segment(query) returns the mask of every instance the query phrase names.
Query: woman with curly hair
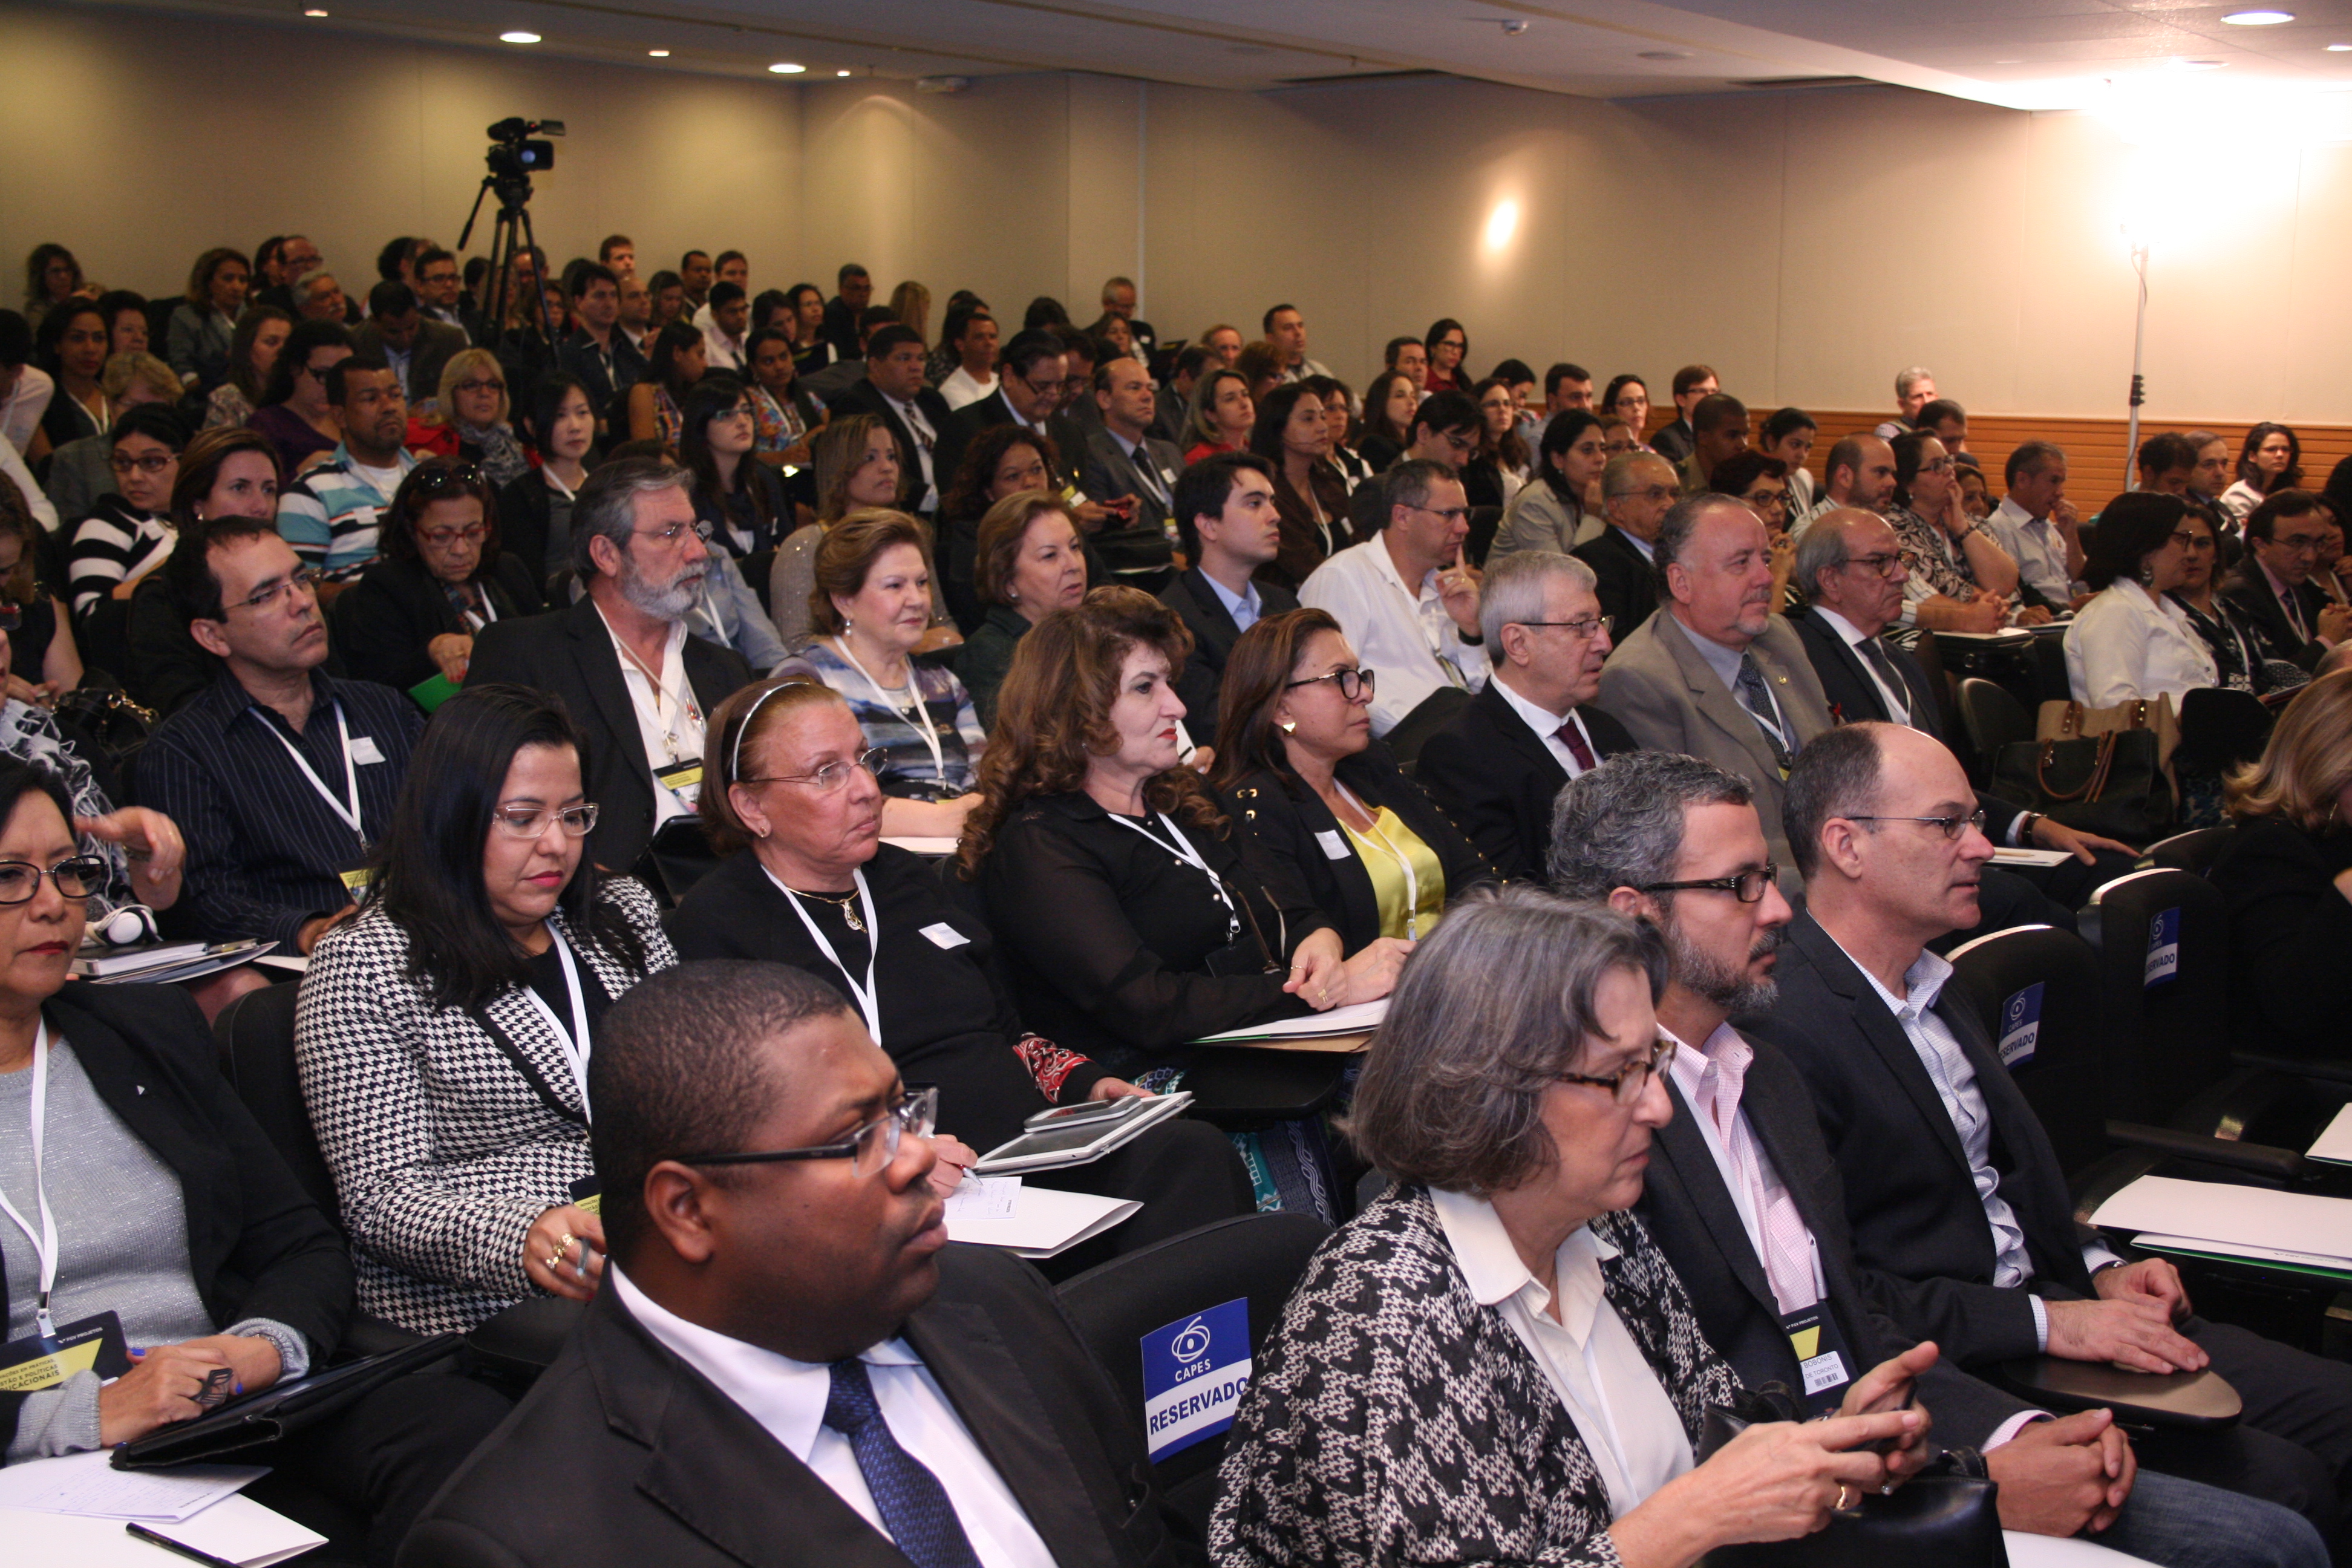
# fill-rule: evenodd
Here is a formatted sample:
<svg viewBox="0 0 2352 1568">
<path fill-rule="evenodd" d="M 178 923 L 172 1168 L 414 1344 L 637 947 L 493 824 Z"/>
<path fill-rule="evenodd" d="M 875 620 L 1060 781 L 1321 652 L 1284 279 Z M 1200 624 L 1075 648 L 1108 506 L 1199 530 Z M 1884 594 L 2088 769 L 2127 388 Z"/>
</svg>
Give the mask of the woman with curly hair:
<svg viewBox="0 0 2352 1568">
<path fill-rule="evenodd" d="M 205 395 L 227 379 L 233 367 L 231 355 L 236 329 L 245 307 L 251 278 L 251 267 L 243 254 L 228 247 L 205 250 L 193 265 L 183 300 L 171 312 L 166 331 L 166 357 L 173 370 Z"/>
</svg>

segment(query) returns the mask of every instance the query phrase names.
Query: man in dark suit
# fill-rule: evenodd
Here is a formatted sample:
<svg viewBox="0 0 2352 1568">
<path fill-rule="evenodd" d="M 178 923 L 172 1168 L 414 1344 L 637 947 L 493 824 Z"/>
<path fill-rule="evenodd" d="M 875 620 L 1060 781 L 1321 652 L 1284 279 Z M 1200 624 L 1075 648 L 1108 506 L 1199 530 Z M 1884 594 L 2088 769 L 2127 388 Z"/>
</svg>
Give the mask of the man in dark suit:
<svg viewBox="0 0 2352 1568">
<path fill-rule="evenodd" d="M 568 608 L 488 626 L 475 641 L 467 683 L 511 682 L 560 696 L 588 742 L 586 795 L 600 806 L 600 818 L 585 847 L 591 862 L 625 873 L 634 867 L 658 825 L 693 813 L 701 778 L 708 714 L 752 676 L 740 654 L 687 632 L 685 619 L 698 601 L 709 553 L 696 529 L 689 471 L 633 458 L 595 468 L 581 489 L 572 514 L 571 559 L 586 591 Z"/>
<path fill-rule="evenodd" d="M 1594 589 L 1594 574 L 1582 561 L 1550 551 L 1519 551 L 1490 563 L 1482 584 L 1479 623 L 1494 675 L 1482 690 L 1435 731 L 1417 759 L 1416 780 L 1506 880 L 1541 879 L 1556 796 L 1563 784 L 1612 755 L 1634 750 L 1637 742 L 1613 718 L 1591 706 L 1612 641 Z"/>
<path fill-rule="evenodd" d="M 860 357 L 860 316 L 872 304 L 873 284 L 866 268 L 851 262 L 838 268 L 836 296 L 825 305 L 820 332 L 844 359 Z"/>
<path fill-rule="evenodd" d="M 1126 1407 L 1036 1272 L 1004 1251 L 948 1243 L 933 1173 L 932 1095 L 911 1096 L 836 990 L 787 965 L 702 961 L 657 974 L 614 1005 L 599 1028 L 589 1088 L 597 1110 L 593 1140 L 609 1258 L 583 1247 L 573 1266 L 602 1281 L 573 1336 L 506 1424 L 470 1458 L 410 1532 L 404 1565 L 800 1565 L 847 1568 L 1016 1562 L 1086 1563 L 1129 1568 L 1173 1563 L 1169 1529 L 1144 1448 L 1139 1412 Z"/>
<path fill-rule="evenodd" d="M 2229 574 L 2221 595 L 2255 625 L 2266 657 L 2291 662 L 2306 670 L 2314 669 L 2331 646 L 2352 635 L 2352 608 L 2335 605 L 2311 578 L 2328 526 L 2322 502 L 2308 492 L 2290 491 L 2263 502 L 2246 521 L 2247 556 Z"/>
<path fill-rule="evenodd" d="M 404 394 L 412 405 L 438 399 L 440 376 L 452 356 L 470 345 L 465 331 L 425 315 L 415 292 L 407 284 L 394 280 L 376 284 L 369 296 L 370 317 L 351 334 L 355 355 L 380 357 L 400 374 Z"/>
<path fill-rule="evenodd" d="M 939 393 L 924 384 L 925 345 L 920 336 L 906 325 L 895 323 L 877 329 L 868 339 L 865 378 L 831 399 L 828 406 L 835 415 L 866 413 L 879 416 L 891 430 L 900 452 L 900 508 L 928 516 L 934 512 L 951 472 L 940 466 L 937 455 L 940 436 L 954 416 Z"/>
<path fill-rule="evenodd" d="M 1146 433 L 1155 413 L 1155 384 L 1142 363 L 1132 356 L 1108 360 L 1095 370 L 1091 400 L 1101 420 L 1086 433 L 1080 487 L 1089 498 L 1115 509 L 1091 540 L 1104 561 L 1119 580 L 1153 593 L 1164 586 L 1173 566 L 1169 536 L 1175 483 L 1184 465 L 1180 448 Z"/>
<path fill-rule="evenodd" d="M 587 263 L 577 268 L 575 307 L 579 325 L 558 349 L 557 368 L 584 384 L 602 428 L 606 422 L 625 423 L 625 410 L 615 405 L 647 372 L 646 359 L 620 328 L 620 288 L 617 277 L 602 264 Z"/>
<path fill-rule="evenodd" d="M 1572 553 L 1594 572 L 1601 611 L 1610 617 L 1612 638 L 1622 643 L 1655 612 L 1659 600 L 1658 582 L 1651 550 L 1664 519 L 1679 495 L 1679 479 L 1673 466 L 1654 454 L 1636 452 L 1612 458 L 1603 471 L 1603 509 L 1609 524 L 1599 536 L 1576 548 Z"/>
<path fill-rule="evenodd" d="M 1696 442 L 1692 416 L 1698 404 L 1706 397 L 1720 391 L 1718 378 L 1710 366 L 1695 363 L 1677 369 L 1671 384 L 1672 397 L 1677 410 L 1677 417 L 1649 437 L 1648 445 L 1671 464 L 1678 465 L 1690 455 Z"/>
<path fill-rule="evenodd" d="M 1194 563 L 1174 577 L 1158 596 L 1182 619 L 1195 644 L 1176 688 L 1187 709 L 1185 726 L 1197 746 L 1213 744 L 1219 722 L 1219 691 L 1228 657 L 1234 643 L 1257 619 L 1299 608 L 1296 595 L 1277 584 L 1254 581 L 1253 573 L 1275 559 L 1280 539 L 1271 464 L 1253 454 L 1225 452 L 1181 470 L 1172 499 L 1183 552 Z"/>
<path fill-rule="evenodd" d="M 981 431 L 1008 423 L 1043 431 L 1055 443 L 1059 468 L 1052 477 L 1055 489 L 1072 483 L 1084 451 L 1084 435 L 1055 418 L 1066 376 L 1066 361 L 1060 341 L 1049 331 L 1025 331 L 1015 335 L 999 353 L 997 387 L 991 395 L 955 412 L 941 433 L 936 458 L 950 481 L 960 469 L 965 447 Z"/>
<path fill-rule="evenodd" d="M 2195 1317 L 2174 1265 L 2158 1257 L 2125 1263 L 2076 1225 L 2054 1150 L 1969 1005 L 1946 997 L 1950 967 L 1925 944 L 1979 918 L 1978 882 L 1992 846 L 1968 823 L 1975 797 L 1950 752 L 1911 729 L 1874 723 L 1842 727 L 1814 741 L 1799 757 L 1786 785 L 1785 829 L 1806 882 L 1807 911 L 1791 925 L 1779 967 L 1777 1001 L 1739 1023 L 1743 1034 L 1778 1047 L 1807 1080 L 1823 1137 L 1843 1175 L 1854 1257 L 1866 1291 L 1910 1337 L 1934 1340 L 1958 1366 L 1973 1370 L 2038 1353 L 2159 1373 L 2210 1367 L 2235 1387 L 2245 1406 L 2241 1426 L 2225 1434 L 2158 1432 L 2142 1444 L 2150 1465 L 2289 1505 L 2329 1534 L 2352 1448 L 2352 1368 Z"/>
</svg>

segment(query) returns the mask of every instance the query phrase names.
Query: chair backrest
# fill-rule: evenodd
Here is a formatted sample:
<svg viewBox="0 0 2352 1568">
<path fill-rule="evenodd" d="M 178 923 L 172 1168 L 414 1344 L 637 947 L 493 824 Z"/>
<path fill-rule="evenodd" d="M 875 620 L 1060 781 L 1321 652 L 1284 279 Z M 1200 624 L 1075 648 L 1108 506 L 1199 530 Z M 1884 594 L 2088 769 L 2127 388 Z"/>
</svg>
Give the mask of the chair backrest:
<svg viewBox="0 0 2352 1568">
<path fill-rule="evenodd" d="M 2087 1168 L 2107 1152 L 2104 1038 L 2099 1021 L 2100 990 L 2097 958 L 2078 936 L 2042 924 L 2006 929 L 1969 942 L 1948 955 L 1956 972 L 1950 983 L 1975 1009 L 2018 1087 L 2043 1125 L 2064 1171 L 2070 1173 Z"/>
<path fill-rule="evenodd" d="M 2035 720 L 2008 689 L 1992 680 L 1971 676 L 1959 681 L 1958 702 L 1962 729 L 1989 774 L 2002 745 L 2013 742 L 2030 742 L 2034 738 Z"/>
<path fill-rule="evenodd" d="M 289 981 L 246 994 L 231 1003 L 215 1019 L 214 1032 L 225 1072 L 237 1094 L 308 1194 L 331 1222 L 340 1226 L 339 1196 L 310 1119 L 296 1065 L 293 1033 L 298 984 Z"/>
<path fill-rule="evenodd" d="M 2183 869 L 2157 868 L 2134 872 L 2101 886 L 2078 918 L 2078 930 L 2099 954 L 2102 1028 L 2107 1039 L 2107 1077 L 2116 1115 L 2130 1120 L 2166 1124 L 2189 1099 L 2231 1073 L 2228 987 L 2229 942 L 2226 907 L 2220 892 L 2203 878 Z"/>
<path fill-rule="evenodd" d="M 2141 868 L 2159 868 L 2181 870 L 2201 877 L 2207 874 L 2235 830 L 2227 825 L 2179 833 L 2149 846 L 2143 853 L 2139 864 Z"/>
<path fill-rule="evenodd" d="M 1160 1330 L 1179 1328 L 1226 1303 L 1246 1301 L 1248 1357 L 1255 1358 L 1316 1248 L 1329 1236 L 1329 1227 L 1309 1215 L 1268 1212 L 1215 1222 L 1113 1259 L 1065 1281 L 1056 1289 L 1061 1304 L 1140 1423 L 1147 1405 L 1143 1342 Z M 1222 1432 L 1166 1455 L 1154 1466 L 1163 1490 L 1177 1508 L 1204 1528 L 1225 1437 Z M 1205 1362 L 1222 1368 L 1234 1358 L 1212 1342 L 1203 1352 Z"/>
<path fill-rule="evenodd" d="M 2036 636 L 2034 640 L 2035 682 L 2037 700 L 2042 701 L 2066 701 L 2072 699 L 2071 678 L 2065 662 L 2063 637 L 2058 636 Z"/>
<path fill-rule="evenodd" d="M 2179 708 L 2179 741 L 2173 759 L 2176 769 L 2200 773 L 2223 773 L 2240 764 L 2260 759 L 2274 723 L 2274 713 L 2252 693 L 2222 688 L 2198 688 L 2185 692 Z"/>
</svg>

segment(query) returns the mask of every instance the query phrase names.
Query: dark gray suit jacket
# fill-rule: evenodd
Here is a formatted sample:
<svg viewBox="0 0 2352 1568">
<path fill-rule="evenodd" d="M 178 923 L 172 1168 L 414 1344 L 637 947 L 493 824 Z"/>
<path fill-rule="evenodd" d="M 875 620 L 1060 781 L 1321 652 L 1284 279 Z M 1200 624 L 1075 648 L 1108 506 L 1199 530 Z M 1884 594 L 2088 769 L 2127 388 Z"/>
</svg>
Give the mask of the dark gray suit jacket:
<svg viewBox="0 0 2352 1568">
<path fill-rule="evenodd" d="M 404 394 L 412 404 L 437 398 L 442 373 L 454 354 L 471 345 L 465 331 L 427 315 L 421 320 L 417 336 L 413 343 Z M 355 353 L 383 356 L 384 351 L 379 326 L 371 320 L 352 330 L 352 340 Z"/>
<path fill-rule="evenodd" d="M 1132 519 L 1124 528 L 1109 521 L 1091 541 L 1115 574 L 1145 577 L 1170 571 L 1174 556 L 1166 533 L 1176 478 L 1185 467 L 1181 450 L 1171 443 L 1146 434 L 1139 448 L 1152 468 L 1149 484 L 1138 465 L 1108 428 L 1096 424 L 1086 430 L 1080 486 L 1090 500 L 1106 500 L 1132 496 L 1136 504 Z"/>
<path fill-rule="evenodd" d="M 1513 710 L 1493 679 L 1430 736 L 1416 760 L 1415 779 L 1506 880 L 1544 880 L 1553 805 L 1569 775 L 1543 739 Z M 1599 760 L 1639 749 L 1632 735 L 1611 716 L 1590 704 L 1578 711 Z"/>
<path fill-rule="evenodd" d="M 1660 595 L 1654 569 L 1627 535 L 1612 524 L 1598 536 L 1570 552 L 1591 567 L 1597 578 L 1596 592 L 1602 613 L 1611 616 L 1611 636 L 1620 645 L 1658 609 Z"/>
</svg>

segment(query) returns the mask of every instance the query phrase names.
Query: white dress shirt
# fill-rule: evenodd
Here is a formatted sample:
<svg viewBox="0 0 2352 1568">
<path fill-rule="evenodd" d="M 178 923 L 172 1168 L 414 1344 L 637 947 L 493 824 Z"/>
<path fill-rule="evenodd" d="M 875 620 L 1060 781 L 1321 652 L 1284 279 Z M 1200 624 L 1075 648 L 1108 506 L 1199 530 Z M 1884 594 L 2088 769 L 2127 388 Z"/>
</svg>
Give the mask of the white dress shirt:
<svg viewBox="0 0 2352 1568">
<path fill-rule="evenodd" d="M 682 621 L 673 624 L 663 651 L 658 687 L 607 623 L 607 627 L 639 725 L 641 745 L 650 769 L 658 772 L 677 763 L 704 756 L 706 717 L 684 672 L 682 648 L 688 630 Z M 680 790 L 665 786 L 657 777 L 652 780 L 655 801 L 655 826 L 695 811 L 698 784 Z"/>
<path fill-rule="evenodd" d="M 608 1260 L 604 1279 L 634 1318 L 656 1339 L 710 1381 L 887 1539 L 887 1534 L 846 1436 L 823 1425 L 832 1383 L 828 1365 L 796 1361 L 683 1320 L 656 1303 Z M 902 1340 L 893 1338 L 861 1352 L 880 1413 L 900 1447 L 936 1476 L 983 1568 L 1053 1568 L 1054 1555 L 920 1359 Z"/>
<path fill-rule="evenodd" d="M 730 337 L 714 321 L 704 328 L 707 364 L 710 371 L 726 370 L 740 373 L 746 367 L 742 341 Z"/>
<path fill-rule="evenodd" d="M 1551 1294 L 1530 1274 L 1491 1204 L 1474 1196 L 1433 1188 L 1430 1191 L 1441 1226 L 1475 1300 L 1496 1311 L 1520 1340 L 1559 1396 L 1608 1489 L 1612 1519 L 1622 1517 L 1663 1486 L 1693 1468 L 1694 1458 L 1681 1419 L 1664 1388 L 1605 1294 L 1601 1263 L 1618 1252 L 1584 1226 L 1569 1236 L 1554 1256 L 1560 1317 L 1550 1314 Z"/>
<path fill-rule="evenodd" d="M 1991 537 L 2018 564 L 2021 583 L 2062 608 L 2070 603 L 2075 589 L 2067 567 L 2067 549 L 2063 536 L 2047 518 L 2036 519 L 2010 497 L 2006 496 L 1982 524 Z"/>
<path fill-rule="evenodd" d="M 1918 727 L 1911 711 L 1911 694 L 1906 686 L 1890 687 L 1875 665 L 1861 649 L 1869 638 L 1851 623 L 1835 611 L 1816 604 L 1812 609 L 1855 653 L 1871 682 L 1877 690 L 1886 712 L 1894 721 L 1914 728 Z"/>
<path fill-rule="evenodd" d="M 32 364 L 21 366 L 15 384 L 5 398 L 0 400 L 0 433 L 20 454 L 28 447 L 56 392 L 53 377 Z"/>
<path fill-rule="evenodd" d="M 1514 712 L 1531 728 L 1572 780 L 1585 770 L 1557 732 L 1566 724 L 1573 721 L 1597 763 L 1600 752 L 1590 731 L 1573 708 L 1564 714 L 1552 714 L 1539 708 L 1514 689 L 1508 681 L 1497 678 L 1495 681 L 1496 689 Z"/>
<path fill-rule="evenodd" d="M 1428 572 L 1417 587 L 1407 585 L 1389 552 L 1384 532 L 1334 554 L 1315 570 L 1302 585 L 1298 596 L 1302 606 L 1323 609 L 1338 619 L 1360 662 L 1379 672 L 1371 710 L 1373 732 L 1383 736 L 1435 690 L 1451 685 L 1475 691 L 1484 686 L 1491 667 L 1483 647 L 1465 646 L 1438 592 L 1436 570 Z"/>
<path fill-rule="evenodd" d="M 2197 633 L 2185 610 L 2168 598 L 2152 596 L 2135 581 L 2120 578 L 2084 606 L 2064 634 L 2064 659 L 2074 699 L 2095 709 L 2169 694 L 2177 707 L 2187 689 L 2219 685 L 2218 670 L 2209 647 Z"/>
<path fill-rule="evenodd" d="M 972 376 L 960 364 L 940 384 L 939 391 L 950 410 L 955 410 L 981 401 L 993 394 L 999 386 L 999 377 L 993 373 L 983 381 Z"/>
</svg>

